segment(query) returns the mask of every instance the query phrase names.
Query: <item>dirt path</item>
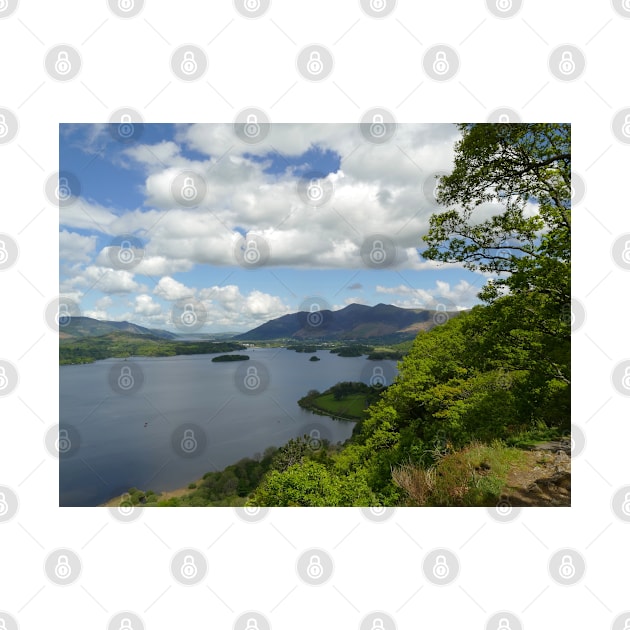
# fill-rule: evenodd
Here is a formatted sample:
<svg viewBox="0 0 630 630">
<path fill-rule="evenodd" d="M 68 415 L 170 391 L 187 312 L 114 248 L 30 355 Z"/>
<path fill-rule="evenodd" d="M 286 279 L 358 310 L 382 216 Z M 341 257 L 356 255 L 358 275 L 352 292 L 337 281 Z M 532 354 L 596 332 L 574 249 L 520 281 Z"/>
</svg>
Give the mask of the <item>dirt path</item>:
<svg viewBox="0 0 630 630">
<path fill-rule="evenodd" d="M 505 497 L 512 506 L 571 506 L 571 446 L 569 438 L 538 444 L 526 453 L 526 462 L 512 470 L 508 475 L 506 486 Z"/>
</svg>

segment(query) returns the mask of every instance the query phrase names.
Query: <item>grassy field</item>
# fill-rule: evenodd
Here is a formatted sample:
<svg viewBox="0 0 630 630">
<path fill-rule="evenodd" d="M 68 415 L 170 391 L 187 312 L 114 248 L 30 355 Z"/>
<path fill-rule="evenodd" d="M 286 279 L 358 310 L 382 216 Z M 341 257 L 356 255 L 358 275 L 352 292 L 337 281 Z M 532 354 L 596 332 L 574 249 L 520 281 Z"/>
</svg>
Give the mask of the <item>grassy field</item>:
<svg viewBox="0 0 630 630">
<path fill-rule="evenodd" d="M 335 400 L 334 394 L 324 394 L 313 400 L 313 407 L 332 415 L 337 415 L 344 418 L 361 419 L 364 417 L 363 411 L 366 407 L 367 400 L 365 395 L 361 394 L 352 394 L 341 400 Z"/>
</svg>

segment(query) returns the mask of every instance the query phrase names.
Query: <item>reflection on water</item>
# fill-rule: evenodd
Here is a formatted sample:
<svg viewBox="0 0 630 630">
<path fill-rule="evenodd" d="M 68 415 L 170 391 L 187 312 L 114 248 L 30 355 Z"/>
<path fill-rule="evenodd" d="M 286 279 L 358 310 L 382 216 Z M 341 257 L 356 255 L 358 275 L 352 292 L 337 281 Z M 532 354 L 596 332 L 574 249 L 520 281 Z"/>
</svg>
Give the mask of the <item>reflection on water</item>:
<svg viewBox="0 0 630 630">
<path fill-rule="evenodd" d="M 324 390 L 342 380 L 371 382 L 372 375 L 395 374 L 395 362 L 373 362 L 363 358 L 341 358 L 326 351 L 318 351 L 319 362 L 308 361 L 312 355 L 280 349 L 256 349 L 247 351 L 252 360 L 246 362 L 212 363 L 210 355 L 133 359 L 134 370 L 126 371 L 123 377 L 133 376 L 137 387 L 139 367 L 142 381 L 141 387 L 124 390 L 130 381 L 122 378 L 122 388 L 110 379 L 112 366 L 125 366 L 121 359 L 110 359 L 92 364 L 60 367 L 60 429 L 67 429 L 74 446 L 60 457 L 60 506 L 94 506 L 133 487 L 159 491 L 172 490 L 200 477 L 206 472 L 220 470 L 244 457 L 262 453 L 267 446 L 281 446 L 291 438 L 316 430 L 322 438 L 335 442 L 348 439 L 354 425 L 314 414 L 299 407 L 296 401 L 311 389 Z M 253 376 L 263 377 L 258 390 L 247 386 L 256 384 Z M 259 364 L 263 367 L 255 374 L 246 368 Z"/>
</svg>

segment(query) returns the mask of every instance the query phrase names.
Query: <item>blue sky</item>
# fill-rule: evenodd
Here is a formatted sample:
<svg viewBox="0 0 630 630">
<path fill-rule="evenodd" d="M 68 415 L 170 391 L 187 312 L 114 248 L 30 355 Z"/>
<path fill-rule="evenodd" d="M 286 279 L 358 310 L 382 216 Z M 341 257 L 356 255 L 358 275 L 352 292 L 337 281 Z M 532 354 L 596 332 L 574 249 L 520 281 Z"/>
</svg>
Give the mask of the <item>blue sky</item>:
<svg viewBox="0 0 630 630">
<path fill-rule="evenodd" d="M 466 309 L 478 302 L 476 295 L 486 278 L 457 266 L 438 266 L 420 255 L 430 215 L 439 210 L 430 195 L 435 173 L 450 171 L 457 130 L 454 125 L 398 125 L 395 135 L 386 144 L 372 144 L 363 138 L 356 124 L 274 124 L 262 142 L 247 143 L 236 134 L 231 124 L 145 124 L 122 142 L 116 125 L 60 125 L 60 172 L 71 174 L 72 202 L 60 207 L 60 294 L 74 300 L 82 314 L 101 319 L 126 320 L 147 326 L 174 330 L 173 312 L 181 301 L 203 305 L 206 321 L 200 332 L 243 331 L 314 302 L 336 310 L 354 302 L 372 305 L 382 302 L 410 308 Z M 132 238 L 133 265 L 117 263 L 122 240 Z M 243 259 L 243 251 L 253 241 L 261 257 L 253 266 Z M 376 247 L 385 253 L 385 264 L 374 264 L 366 257 Z M 318 200 L 305 196 L 313 181 L 325 195 Z M 188 201 L 179 195 L 186 183 L 193 183 L 195 196 Z"/>
</svg>

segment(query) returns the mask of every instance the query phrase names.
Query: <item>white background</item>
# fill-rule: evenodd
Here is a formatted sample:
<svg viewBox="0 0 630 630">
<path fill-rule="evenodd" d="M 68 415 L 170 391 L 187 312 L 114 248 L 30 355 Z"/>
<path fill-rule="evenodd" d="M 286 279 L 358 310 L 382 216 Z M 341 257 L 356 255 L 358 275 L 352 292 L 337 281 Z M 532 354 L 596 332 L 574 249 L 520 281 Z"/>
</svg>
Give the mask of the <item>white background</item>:
<svg viewBox="0 0 630 630">
<path fill-rule="evenodd" d="M 0 525 L 0 608 L 15 616 L 21 629 L 105 627 L 119 610 L 135 610 L 147 628 L 231 628 L 239 615 L 248 609 L 263 612 L 274 629 L 357 628 L 368 611 L 384 610 L 394 617 L 398 628 L 483 628 L 495 610 L 513 611 L 528 629 L 609 628 L 618 614 L 629 608 L 630 527 L 611 511 L 611 497 L 619 487 L 630 484 L 628 402 L 610 384 L 613 366 L 630 356 L 627 333 L 628 276 L 610 257 L 612 242 L 628 230 L 628 147 L 617 140 L 610 127 L 614 114 L 630 104 L 626 67 L 630 54 L 630 21 L 616 13 L 611 3 L 527 2 L 513 19 L 498 19 L 481 0 L 425 1 L 400 0 L 394 12 L 381 20 L 366 16 L 358 1 L 275 1 L 260 19 L 244 19 L 228 0 L 167 2 L 147 1 L 141 14 L 125 21 L 112 13 L 105 1 L 21 1 L 15 13 L 0 21 L 0 104 L 19 116 L 19 134 L 10 144 L 0 145 L 0 231 L 14 236 L 21 251 L 17 264 L 0 274 L 0 357 L 18 366 L 19 388 L 0 400 L 0 485 L 10 486 L 19 496 L 20 508 L 14 519 Z M 586 434 L 586 447 L 573 462 L 573 506 L 569 509 L 527 509 L 510 523 L 497 523 L 486 509 L 399 509 L 383 524 L 367 520 L 359 509 L 274 509 L 259 523 L 246 523 L 231 509 L 148 510 L 134 523 L 120 523 L 105 509 L 57 508 L 58 462 L 44 448 L 44 434 L 58 419 L 58 341 L 44 321 L 44 308 L 58 293 L 58 210 L 44 196 L 44 181 L 58 169 L 58 122 L 106 122 L 112 112 L 125 105 L 138 109 L 146 122 L 229 122 L 246 106 L 262 107 L 274 122 L 349 122 L 374 105 L 389 108 L 399 122 L 485 121 L 495 108 L 508 105 L 528 121 L 570 121 L 573 125 L 573 167 L 586 181 L 586 196 L 574 209 L 572 294 L 586 307 L 586 323 L 573 336 L 573 422 Z M 334 557 L 335 573 L 327 584 L 315 588 L 299 581 L 294 566 L 301 551 L 310 547 L 326 548 Z M 322 83 L 308 83 L 296 73 L 295 57 L 310 42 L 328 45 L 336 59 L 333 73 Z M 208 558 L 209 572 L 202 584 L 186 588 L 172 579 L 169 566 L 172 556 L 182 547 L 198 547 Z M 462 565 L 457 581 L 442 588 L 425 581 L 421 559 L 434 547 L 451 548 Z M 82 73 L 67 83 L 53 82 L 44 69 L 45 52 L 58 43 L 70 43 L 82 54 Z M 59 547 L 73 548 L 84 565 L 79 580 L 67 587 L 55 586 L 42 571 L 47 554 Z M 205 48 L 209 64 L 204 78 L 187 84 L 171 74 L 170 54 L 185 42 Z M 586 559 L 586 575 L 577 585 L 561 586 L 548 576 L 548 558 L 562 546 L 577 549 Z M 422 69 L 422 53 L 437 42 L 454 46 L 462 62 L 458 75 L 446 82 L 434 82 Z M 561 82 L 548 71 L 548 58 L 555 47 L 566 42 L 579 47 L 586 57 L 586 70 L 576 81 Z"/>
</svg>

